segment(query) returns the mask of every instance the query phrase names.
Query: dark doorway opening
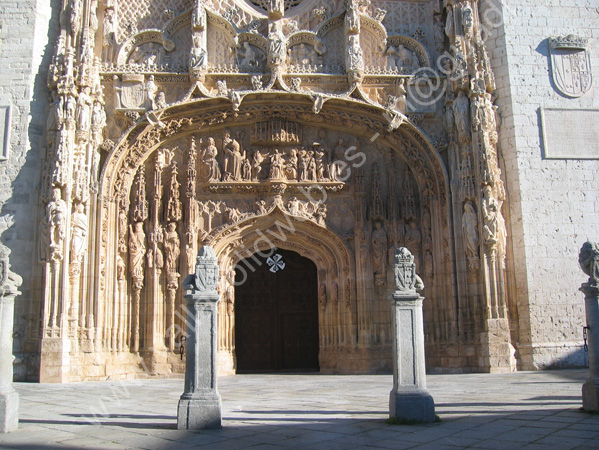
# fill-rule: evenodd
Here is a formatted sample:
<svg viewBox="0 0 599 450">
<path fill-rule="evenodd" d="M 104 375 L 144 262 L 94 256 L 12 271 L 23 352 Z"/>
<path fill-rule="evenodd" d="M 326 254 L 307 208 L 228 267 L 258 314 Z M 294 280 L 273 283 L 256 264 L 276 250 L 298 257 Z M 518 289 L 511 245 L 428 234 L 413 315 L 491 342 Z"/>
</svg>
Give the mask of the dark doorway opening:
<svg viewBox="0 0 599 450">
<path fill-rule="evenodd" d="M 237 373 L 300 371 L 319 371 L 318 357 L 319 343 L 317 283 L 317 269 L 313 262 L 292 251 L 275 249 L 268 258 L 257 255 L 237 263 L 236 269 L 235 312 L 235 343 L 237 367 Z"/>
</svg>

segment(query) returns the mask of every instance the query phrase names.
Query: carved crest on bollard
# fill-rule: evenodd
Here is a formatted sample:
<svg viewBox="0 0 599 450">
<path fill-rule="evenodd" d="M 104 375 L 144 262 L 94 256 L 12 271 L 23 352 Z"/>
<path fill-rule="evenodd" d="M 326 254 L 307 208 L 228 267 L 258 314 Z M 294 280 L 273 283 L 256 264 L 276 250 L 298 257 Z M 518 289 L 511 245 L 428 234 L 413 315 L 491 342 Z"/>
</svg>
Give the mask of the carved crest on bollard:
<svg viewBox="0 0 599 450">
<path fill-rule="evenodd" d="M 200 249 L 197 258 L 195 274 L 187 276 L 184 285 L 185 289 L 196 291 L 200 293 L 206 293 L 215 292 L 218 284 L 218 278 L 219 272 L 218 265 L 218 261 L 213 249 L 207 246 L 205 246 Z"/>
<path fill-rule="evenodd" d="M 401 294 L 416 294 L 416 291 L 422 290 L 424 287 L 422 280 L 416 273 L 416 269 L 414 261 L 414 257 L 410 251 L 405 247 L 401 247 L 395 251 L 393 259 L 394 273 L 394 278 L 396 289 L 396 293 Z"/>
<path fill-rule="evenodd" d="M 583 245 L 580 251 L 579 258 L 579 264 L 584 273 L 589 276 L 588 282 L 590 286 L 599 286 L 599 246 L 597 243 L 587 242 L 583 244 Z"/>
</svg>

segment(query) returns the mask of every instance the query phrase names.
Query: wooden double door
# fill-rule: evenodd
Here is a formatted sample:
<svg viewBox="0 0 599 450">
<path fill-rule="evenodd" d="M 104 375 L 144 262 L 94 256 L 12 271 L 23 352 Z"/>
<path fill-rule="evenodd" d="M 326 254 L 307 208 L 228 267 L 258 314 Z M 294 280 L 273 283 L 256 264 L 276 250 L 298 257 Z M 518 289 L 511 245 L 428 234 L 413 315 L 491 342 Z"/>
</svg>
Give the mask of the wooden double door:
<svg viewBox="0 0 599 450">
<path fill-rule="evenodd" d="M 317 282 L 317 269 L 312 261 L 294 252 L 280 249 L 276 249 L 268 259 L 257 255 L 240 262 L 236 267 L 235 312 L 235 343 L 237 366 L 237 373 L 299 371 L 319 371 L 318 353 L 319 347 Z"/>
</svg>

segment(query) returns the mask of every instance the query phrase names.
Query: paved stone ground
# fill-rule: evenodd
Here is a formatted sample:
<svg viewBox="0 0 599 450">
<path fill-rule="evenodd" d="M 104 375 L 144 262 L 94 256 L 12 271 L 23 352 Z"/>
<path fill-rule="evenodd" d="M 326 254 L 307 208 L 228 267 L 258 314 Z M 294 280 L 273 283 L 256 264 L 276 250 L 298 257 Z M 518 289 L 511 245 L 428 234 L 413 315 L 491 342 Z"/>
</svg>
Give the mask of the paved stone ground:
<svg viewBox="0 0 599 450">
<path fill-rule="evenodd" d="M 581 412 L 581 385 L 587 373 L 584 369 L 508 374 L 428 375 L 427 380 L 442 422 L 425 425 L 389 425 L 385 422 L 388 412 L 388 395 L 393 381 L 390 375 L 342 376 L 313 374 L 307 375 L 242 375 L 219 378 L 219 387 L 223 400 L 223 426 L 221 430 L 190 432 L 176 430 L 176 410 L 178 398 L 184 389 L 182 380 L 154 380 L 115 382 L 94 382 L 63 385 L 15 384 L 21 396 L 21 425 L 18 431 L 0 436 L 0 449 L 183 449 L 196 448 L 219 449 L 257 448 L 264 449 L 287 448 L 324 449 L 373 448 L 452 450 L 462 448 L 489 449 L 599 449 L 599 416 Z"/>
</svg>

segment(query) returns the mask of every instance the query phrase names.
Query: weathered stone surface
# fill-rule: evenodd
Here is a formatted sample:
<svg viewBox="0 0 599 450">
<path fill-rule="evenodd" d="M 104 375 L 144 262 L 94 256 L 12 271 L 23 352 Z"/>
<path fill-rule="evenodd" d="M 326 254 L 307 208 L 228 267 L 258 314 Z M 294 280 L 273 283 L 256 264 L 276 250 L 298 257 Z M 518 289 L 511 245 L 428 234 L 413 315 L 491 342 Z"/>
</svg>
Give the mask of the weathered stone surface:
<svg viewBox="0 0 599 450">
<path fill-rule="evenodd" d="M 416 292 L 425 288 L 416 272 L 413 255 L 405 248 L 396 249 L 393 259 L 394 276 L 396 289 L 392 295 L 393 321 L 393 388 L 390 394 L 389 407 L 389 417 L 406 421 L 431 422 L 435 420 L 434 400 L 426 388 L 426 373 L 422 305 L 424 299 Z"/>
<path fill-rule="evenodd" d="M 175 359 L 184 325 L 180 276 L 193 270 L 195 254 L 205 241 L 213 244 L 224 270 L 218 277 L 224 305 L 218 308 L 220 368 L 229 374 L 235 370 L 235 293 L 227 275 L 243 257 L 277 246 L 299 251 L 319 266 L 321 369 L 328 372 L 375 372 L 391 366 L 391 360 L 380 356 L 391 344 L 391 321 L 386 308 L 393 276 L 388 263 L 389 249 L 403 244 L 412 251 L 433 302 L 424 308 L 429 366 L 434 371 L 506 371 L 585 364 L 581 346 L 582 306 L 571 290 L 577 271 L 553 262 L 573 256 L 579 234 L 597 239 L 598 197 L 587 186 L 597 184 L 598 161 L 543 158 L 538 109 L 597 111 L 599 91 L 587 82 L 576 99 L 558 94 L 550 64 L 550 40 L 571 30 L 589 43 L 587 67 L 597 71 L 595 7 L 588 1 L 575 4 L 521 0 L 515 9 L 504 1 L 411 3 L 374 0 L 366 5 L 333 0 L 325 7 L 278 7 L 275 11 L 242 5 L 246 0 L 177 2 L 169 12 L 146 11 L 141 3 L 78 1 L 61 13 L 61 2 L 8 0 L 0 4 L 0 14 L 6 23 L 23 23 L 19 30 L 0 30 L 0 106 L 12 105 L 9 157 L 0 163 L 0 234 L 14 252 L 16 271 L 24 276 L 23 297 L 16 302 L 15 371 L 17 379 L 71 381 L 106 376 L 137 376 L 135 358 L 143 358 L 143 371 L 162 376 L 182 369 Z M 451 78 L 451 83 L 424 96 L 412 81 L 423 74 L 430 80 Z M 89 351 L 106 364 L 105 370 L 87 365 Z M 39 354 L 46 341 L 61 350 Z M 591 143 L 582 156 L 598 154 Z"/>
<path fill-rule="evenodd" d="M 22 278 L 11 271 L 9 262 L 10 250 L 0 243 L 0 432 L 4 433 L 15 430 L 18 426 L 19 397 L 12 387 L 13 371 L 13 356 L 12 352 L 13 342 L 14 306 L 15 296 L 20 294 L 18 289 L 22 282 Z"/>
<path fill-rule="evenodd" d="M 191 429 L 220 428 L 222 419 L 221 400 L 217 387 L 217 304 L 219 300 L 219 295 L 216 289 L 218 282 L 219 267 L 213 248 L 203 245 L 198 254 L 195 273 L 188 276 L 184 282 L 183 286 L 187 291 L 186 297 L 187 305 L 186 365 L 185 378 L 185 389 L 178 406 L 177 429 Z"/>
<path fill-rule="evenodd" d="M 584 273 L 589 276 L 588 282 L 583 283 L 580 289 L 585 295 L 586 327 L 588 346 L 589 368 L 589 375 L 587 380 L 582 387 L 583 409 L 590 412 L 599 412 L 599 245 L 596 243 L 586 242 L 581 249 L 579 256 L 579 264 Z"/>
</svg>

